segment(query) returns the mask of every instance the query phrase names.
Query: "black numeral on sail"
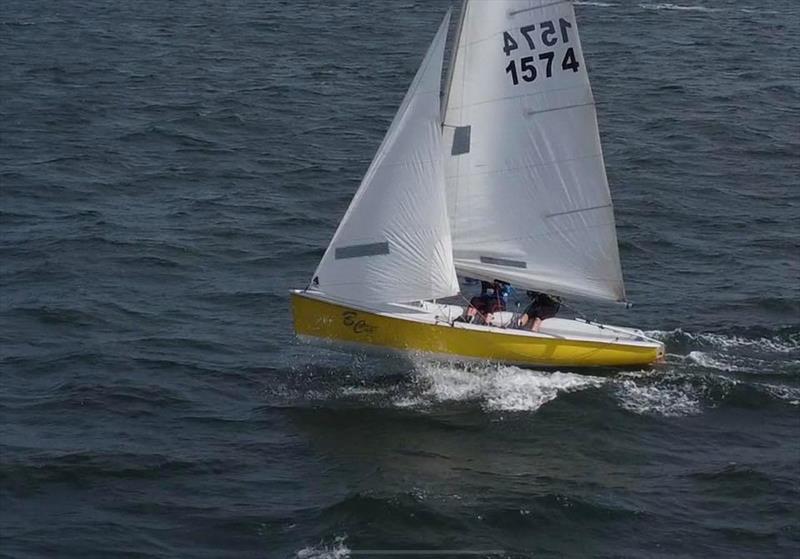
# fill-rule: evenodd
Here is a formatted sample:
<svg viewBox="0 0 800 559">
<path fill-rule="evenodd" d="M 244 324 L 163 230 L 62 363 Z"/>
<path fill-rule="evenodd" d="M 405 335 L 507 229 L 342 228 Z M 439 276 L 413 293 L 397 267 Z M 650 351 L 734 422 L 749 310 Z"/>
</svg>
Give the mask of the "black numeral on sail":
<svg viewBox="0 0 800 559">
<path fill-rule="evenodd" d="M 531 34 L 535 29 L 535 25 L 529 25 L 520 28 L 520 31 L 525 38 L 529 46 L 529 50 L 535 50 L 535 45 Z"/>
<path fill-rule="evenodd" d="M 552 63 L 555 56 L 555 52 L 546 52 L 539 55 L 539 60 L 547 60 L 546 71 L 546 77 L 549 78 L 552 76 Z"/>
<path fill-rule="evenodd" d="M 537 76 L 537 72 L 536 68 L 533 63 L 535 57 L 531 56 L 521 58 L 520 63 L 521 63 L 522 79 L 527 82 L 531 82 L 535 80 Z"/>
<path fill-rule="evenodd" d="M 509 56 L 512 51 L 518 49 L 518 44 L 514 38 L 507 32 L 504 32 L 504 45 L 503 50 L 506 56 Z"/>
<path fill-rule="evenodd" d="M 537 70 L 534 64 L 534 57 L 532 56 L 521 58 L 520 63 L 520 70 L 522 74 L 522 79 L 527 82 L 531 82 L 535 80 L 537 76 Z M 513 84 L 516 85 L 519 83 L 519 76 L 517 70 L 515 61 L 511 60 L 505 70 L 507 73 L 511 74 Z"/>
<path fill-rule="evenodd" d="M 556 32 L 555 27 L 552 21 L 546 21 L 539 24 L 542 31 L 541 37 L 544 44 L 549 47 L 553 46 L 557 43 Z"/>
<path fill-rule="evenodd" d="M 566 52 L 564 58 L 562 62 L 562 69 L 567 70 L 571 69 L 573 72 L 577 72 L 580 66 L 576 58 L 572 47 L 569 47 Z"/>
<path fill-rule="evenodd" d="M 568 29 L 572 28 L 571 23 L 563 18 L 559 18 L 560 31 L 561 29 L 562 42 L 566 43 L 570 41 L 569 40 L 567 30 Z"/>
<path fill-rule="evenodd" d="M 525 57 L 520 60 L 520 70 L 522 74 L 522 79 L 527 82 L 531 82 L 535 80 L 537 76 L 537 70 L 534 64 L 534 57 L 530 56 L 529 57 Z M 514 85 L 519 85 L 519 74 L 518 74 L 515 60 L 511 60 L 507 67 L 505 69 L 506 73 L 511 74 L 512 81 Z"/>
<path fill-rule="evenodd" d="M 505 70 L 506 72 L 511 74 L 513 84 L 518 86 L 519 81 L 517 72 L 516 68 L 516 64 L 514 60 L 511 60 Z"/>
</svg>

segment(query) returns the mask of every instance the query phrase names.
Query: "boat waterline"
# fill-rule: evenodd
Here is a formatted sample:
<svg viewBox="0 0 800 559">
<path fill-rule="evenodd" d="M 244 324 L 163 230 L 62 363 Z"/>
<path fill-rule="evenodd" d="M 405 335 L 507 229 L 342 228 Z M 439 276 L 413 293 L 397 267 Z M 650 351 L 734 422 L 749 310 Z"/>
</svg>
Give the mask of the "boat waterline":
<svg viewBox="0 0 800 559">
<path fill-rule="evenodd" d="M 417 315 L 366 310 L 327 300 L 317 294 L 292 291 L 291 298 L 296 334 L 303 339 L 313 338 L 345 347 L 394 352 L 430 354 L 435 357 L 470 361 L 481 360 L 525 366 L 567 366 L 582 367 L 647 365 L 664 358 L 663 344 L 609 335 L 606 339 L 592 339 L 588 337 L 539 334 L 518 330 L 509 330 L 436 320 L 432 315 L 421 313 Z"/>
</svg>

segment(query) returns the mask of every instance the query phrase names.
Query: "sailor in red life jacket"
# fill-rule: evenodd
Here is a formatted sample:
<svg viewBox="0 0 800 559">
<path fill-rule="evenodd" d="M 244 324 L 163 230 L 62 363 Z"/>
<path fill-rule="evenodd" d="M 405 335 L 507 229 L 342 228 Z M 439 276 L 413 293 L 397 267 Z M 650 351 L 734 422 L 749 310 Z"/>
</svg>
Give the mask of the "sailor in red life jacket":
<svg viewBox="0 0 800 559">
<path fill-rule="evenodd" d="M 505 310 L 508 297 L 511 291 L 511 287 L 508 283 L 497 280 L 491 282 L 481 281 L 481 295 L 471 298 L 470 305 L 466 312 L 466 322 L 474 322 L 477 315 L 479 323 L 490 325 L 492 321 L 492 313 L 501 312 Z"/>
</svg>

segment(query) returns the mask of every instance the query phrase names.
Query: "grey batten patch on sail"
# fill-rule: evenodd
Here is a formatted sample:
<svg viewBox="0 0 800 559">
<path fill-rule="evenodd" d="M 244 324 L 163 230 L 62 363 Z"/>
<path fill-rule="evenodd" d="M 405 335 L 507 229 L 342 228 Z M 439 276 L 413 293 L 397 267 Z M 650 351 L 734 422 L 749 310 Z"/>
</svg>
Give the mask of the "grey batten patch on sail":
<svg viewBox="0 0 800 559">
<path fill-rule="evenodd" d="M 455 126 L 454 133 L 451 154 L 453 156 L 469 153 L 470 149 L 471 135 L 471 125 L 466 126 L 456 127 Z"/>
<path fill-rule="evenodd" d="M 507 259 L 484 256 L 480 256 L 480 263 L 487 264 L 507 267 L 511 267 L 525 269 L 527 268 L 527 263 L 523 261 L 519 261 Z"/>
<path fill-rule="evenodd" d="M 335 259 L 342 259 L 372 256 L 389 254 L 390 253 L 388 240 L 383 242 L 353 245 L 337 248 L 335 250 Z"/>
</svg>

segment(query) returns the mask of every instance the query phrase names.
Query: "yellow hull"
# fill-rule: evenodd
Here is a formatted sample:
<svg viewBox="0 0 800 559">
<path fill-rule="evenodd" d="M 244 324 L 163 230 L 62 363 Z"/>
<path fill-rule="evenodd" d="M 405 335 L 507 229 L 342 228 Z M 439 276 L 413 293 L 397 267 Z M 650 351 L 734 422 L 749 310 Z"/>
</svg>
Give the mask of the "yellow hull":
<svg viewBox="0 0 800 559">
<path fill-rule="evenodd" d="M 489 361 L 534 366 L 573 366 L 582 367 L 647 365 L 663 358 L 663 345 L 652 343 L 572 339 L 560 337 L 540 336 L 514 331 L 507 333 L 494 330 L 453 326 L 446 323 L 431 323 L 348 307 L 293 291 L 291 297 L 296 333 L 300 336 L 318 338 L 344 344 L 413 353 L 422 352 L 446 358 Z"/>
</svg>

